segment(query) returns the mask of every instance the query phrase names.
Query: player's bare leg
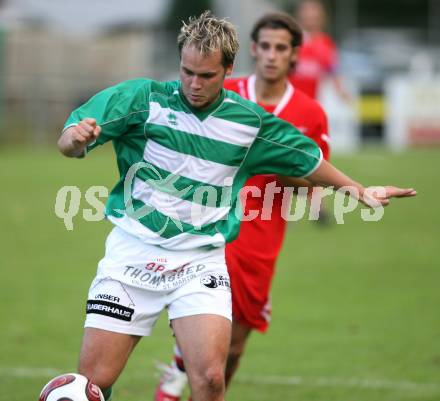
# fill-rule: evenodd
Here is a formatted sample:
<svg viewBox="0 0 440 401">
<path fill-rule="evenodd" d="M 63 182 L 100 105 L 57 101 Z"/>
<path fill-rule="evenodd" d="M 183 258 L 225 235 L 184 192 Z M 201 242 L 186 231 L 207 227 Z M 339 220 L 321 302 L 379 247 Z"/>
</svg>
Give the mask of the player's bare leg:
<svg viewBox="0 0 440 401">
<path fill-rule="evenodd" d="M 226 364 L 226 360 L 229 348 L 231 337 L 231 322 L 227 319 L 218 315 L 204 314 L 174 319 L 171 324 L 175 334 L 177 342 L 183 358 L 191 389 L 192 401 L 224 401 L 225 383 L 224 375 Z"/>
<path fill-rule="evenodd" d="M 110 389 L 121 373 L 131 353 L 141 337 L 124 334 L 93 328 L 85 328 L 80 355 L 78 370 L 79 373 L 89 378 L 104 391 Z"/>
<path fill-rule="evenodd" d="M 252 330 L 250 327 L 241 324 L 233 320 L 232 328 L 231 341 L 228 355 L 227 360 L 225 375 L 226 386 L 228 386 L 232 378 L 239 366 L 240 360 L 244 352 L 247 340 Z"/>
</svg>

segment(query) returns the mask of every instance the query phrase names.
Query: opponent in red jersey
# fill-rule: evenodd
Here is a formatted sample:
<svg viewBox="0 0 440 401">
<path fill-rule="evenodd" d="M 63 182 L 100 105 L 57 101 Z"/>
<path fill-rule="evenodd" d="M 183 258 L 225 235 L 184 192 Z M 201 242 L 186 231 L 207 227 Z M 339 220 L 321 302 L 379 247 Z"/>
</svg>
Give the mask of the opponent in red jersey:
<svg viewBox="0 0 440 401">
<path fill-rule="evenodd" d="M 266 332 L 271 314 L 269 295 L 276 262 L 285 234 L 286 222 L 282 215 L 282 190 L 274 194 L 273 201 L 263 207 L 264 194 L 267 189 L 276 185 L 281 189 L 283 185 L 275 175 L 261 175 L 250 178 L 245 185 L 257 187 L 261 190 L 262 197 L 248 196 L 241 201 L 245 204 L 244 216 L 253 209 L 259 211 L 259 216 L 251 221 L 242 221 L 238 238 L 226 246 L 226 259 L 231 281 L 233 310 L 233 322 L 231 346 L 226 369 L 226 384 L 230 381 L 237 367 L 248 337 L 252 330 Z M 230 79 L 225 81 L 225 88 L 236 92 L 245 98 L 256 102 L 268 111 L 293 124 L 302 132 L 316 141 L 322 150 L 325 159 L 329 158 L 329 150 L 326 114 L 317 102 L 293 86 L 288 80 L 289 71 L 296 61 L 298 50 L 302 40 L 302 31 L 289 15 L 276 13 L 263 16 L 255 25 L 251 35 L 253 40 L 251 52 L 256 61 L 254 74 L 246 78 Z M 173 364 L 167 367 L 156 391 L 155 401 L 178 401 L 186 383 L 183 363 L 180 353 L 176 346 Z"/>
<path fill-rule="evenodd" d="M 338 58 L 338 53 L 336 45 L 333 41 L 330 36 L 323 32 L 326 22 L 326 15 L 324 7 L 320 0 L 304 0 L 299 4 L 297 12 L 298 20 L 301 26 L 305 30 L 303 43 L 299 51 L 298 60 L 294 70 L 291 70 L 290 79 L 294 86 L 300 89 L 313 98 L 317 98 L 320 82 L 326 77 L 331 78 L 338 94 L 345 100 L 350 100 L 350 97 L 344 88 L 337 72 Z"/>
<path fill-rule="evenodd" d="M 254 197 L 248 193 L 242 201 L 245 216 L 254 211 L 259 211 L 258 216 L 250 221 L 242 221 L 238 238 L 226 246 L 226 260 L 233 290 L 233 315 L 236 322 L 244 327 L 234 333 L 239 337 L 247 336 L 249 327 L 263 332 L 267 330 L 270 314 L 269 292 L 277 258 L 281 248 L 285 233 L 286 221 L 282 216 L 283 191 L 274 192 L 273 201 L 263 204 L 265 190 L 276 187 L 283 188 L 282 184 L 276 175 L 259 175 L 251 178 L 246 182 L 245 187 L 257 187 L 263 196 Z M 267 70 L 273 68 L 270 64 L 264 64 L 267 59 L 270 63 L 272 58 L 260 54 L 261 50 L 256 47 L 253 53 L 256 60 L 256 74 L 246 78 L 225 80 L 225 88 L 237 92 L 242 96 L 257 103 L 268 111 L 289 122 L 315 141 L 320 147 L 326 160 L 329 156 L 328 136 L 326 115 L 318 103 L 294 87 L 284 78 L 284 92 L 276 104 L 266 103 L 264 97 L 264 84 L 257 89 L 259 83 L 268 77 Z M 273 38 L 266 37 L 267 29 L 262 29 L 256 46 L 265 46 L 266 40 L 276 42 Z M 238 350 L 231 349 L 231 353 L 240 354 L 244 351 L 240 345 Z M 272 30 L 277 38 L 283 31 Z M 238 342 L 243 345 L 244 340 Z"/>
</svg>

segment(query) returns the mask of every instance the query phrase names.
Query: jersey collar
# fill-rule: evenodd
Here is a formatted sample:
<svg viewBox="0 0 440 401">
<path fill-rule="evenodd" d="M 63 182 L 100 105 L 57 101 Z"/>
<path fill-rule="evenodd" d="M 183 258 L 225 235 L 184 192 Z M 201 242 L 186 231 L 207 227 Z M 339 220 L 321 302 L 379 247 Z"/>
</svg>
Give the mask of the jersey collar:
<svg viewBox="0 0 440 401">
<path fill-rule="evenodd" d="M 198 109 L 193 107 L 188 101 L 184 95 L 180 84 L 178 89 L 180 97 L 182 101 L 192 114 L 194 114 L 198 119 L 202 121 L 206 119 L 210 115 L 222 104 L 225 98 L 225 91 L 222 87 L 219 98 L 213 103 L 207 107 L 202 109 Z"/>
<path fill-rule="evenodd" d="M 292 84 L 288 81 L 286 81 L 286 89 L 280 101 L 277 105 L 273 113 L 276 116 L 278 116 L 290 100 L 294 93 L 294 88 Z M 256 75 L 254 74 L 249 76 L 248 80 L 247 89 L 249 100 L 253 101 L 254 103 L 258 103 L 257 100 L 255 85 L 256 85 Z"/>
</svg>

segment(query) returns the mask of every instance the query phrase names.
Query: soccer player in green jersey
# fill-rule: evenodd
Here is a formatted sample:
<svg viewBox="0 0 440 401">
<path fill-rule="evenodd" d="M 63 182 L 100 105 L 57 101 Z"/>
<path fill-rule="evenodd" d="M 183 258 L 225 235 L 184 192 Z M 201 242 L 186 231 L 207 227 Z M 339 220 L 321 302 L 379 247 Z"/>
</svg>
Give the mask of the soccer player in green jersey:
<svg viewBox="0 0 440 401">
<path fill-rule="evenodd" d="M 354 189 L 353 195 L 366 204 L 386 205 L 391 197 L 415 195 L 414 190 L 385 187 L 380 195 L 363 187 L 323 160 L 318 146 L 290 125 L 234 93 L 222 89 L 225 76 L 231 73 L 238 44 L 234 27 L 225 20 L 219 20 L 207 12 L 183 25 L 178 40 L 180 55 L 180 81 L 161 82 L 145 79 L 128 81 L 102 91 L 72 113 L 58 142 L 59 150 L 68 157 L 80 157 L 105 142 L 112 141 L 116 154 L 120 176 L 106 204 L 106 216 L 115 226 L 107 238 L 105 253 L 89 291 L 84 335 L 79 364 L 79 372 L 101 387 L 107 400 L 111 394 L 111 389 L 141 337 L 149 335 L 160 313 L 166 309 L 186 367 L 194 401 L 224 401 L 224 373 L 231 333 L 231 297 L 229 279 L 224 258 L 224 245 L 237 235 L 240 221 L 237 194 L 249 176 L 268 173 L 307 178 L 310 182 L 339 188 L 347 185 Z"/>
</svg>

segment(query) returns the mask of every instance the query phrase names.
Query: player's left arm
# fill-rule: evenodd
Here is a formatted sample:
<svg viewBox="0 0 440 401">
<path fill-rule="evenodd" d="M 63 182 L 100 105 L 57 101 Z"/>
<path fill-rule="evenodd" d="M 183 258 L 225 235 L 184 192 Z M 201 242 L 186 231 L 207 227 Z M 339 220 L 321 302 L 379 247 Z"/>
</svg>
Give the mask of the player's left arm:
<svg viewBox="0 0 440 401">
<path fill-rule="evenodd" d="M 295 192 L 296 194 L 298 188 L 308 188 L 309 190 L 313 189 L 314 185 L 314 184 L 304 178 L 292 177 L 288 176 L 278 175 L 278 180 L 286 187 L 293 187 L 295 188 Z"/>
<path fill-rule="evenodd" d="M 249 152 L 246 162 L 250 175 L 272 173 L 303 178 L 317 186 L 332 187 L 337 190 L 345 187 L 350 189 L 350 195 L 356 198 L 368 206 L 385 206 L 389 204 L 389 199 L 395 197 L 407 197 L 417 195 L 413 188 L 405 189 L 390 186 L 381 187 L 381 191 L 374 187 L 366 188 L 323 159 L 321 150 L 315 142 L 301 134 L 298 130 L 288 123 L 268 113 L 263 113 L 262 118 L 263 124 L 257 138 Z"/>
<path fill-rule="evenodd" d="M 329 186 L 325 179 L 335 180 L 330 185 L 337 189 L 341 189 L 341 184 L 355 188 L 354 194 L 358 193 L 360 202 L 361 201 L 369 206 L 377 205 L 378 202 L 385 206 L 389 203 L 389 199 L 395 197 L 404 197 L 415 196 L 417 192 L 412 189 L 403 189 L 392 186 L 384 186 L 381 191 L 377 191 L 377 187 L 370 187 L 366 189 L 361 185 L 344 174 L 328 162 L 330 155 L 330 150 L 328 124 L 327 115 L 320 105 L 316 104 L 317 108 L 316 115 L 317 124 L 312 132 L 311 138 L 317 143 L 321 150 L 323 155 L 323 160 L 318 168 L 310 175 L 302 179 L 312 186 Z"/>
<path fill-rule="evenodd" d="M 412 188 L 400 188 L 393 186 L 386 186 L 380 187 L 376 186 L 372 187 L 365 187 L 348 176 L 328 162 L 324 160 L 322 160 L 318 167 L 308 175 L 307 174 L 306 179 L 315 185 L 319 185 L 327 187 L 332 187 L 337 190 L 343 188 L 351 189 L 350 194 L 362 202 L 369 207 L 382 206 L 387 206 L 389 203 L 391 198 L 410 197 L 414 196 L 418 193 Z"/>
<path fill-rule="evenodd" d="M 375 186 L 366 188 L 343 173 L 325 160 L 322 160 L 317 169 L 311 174 L 303 178 L 283 176 L 278 177 L 284 185 L 298 188 L 302 187 L 311 189 L 316 186 L 332 187 L 337 190 L 343 188 L 350 189 L 349 195 L 353 196 L 366 205 L 370 207 L 380 206 L 387 206 L 391 198 L 410 197 L 414 196 L 418 193 L 412 188 L 408 188 L 404 189 L 393 186 L 387 186 L 379 187 Z"/>
</svg>

